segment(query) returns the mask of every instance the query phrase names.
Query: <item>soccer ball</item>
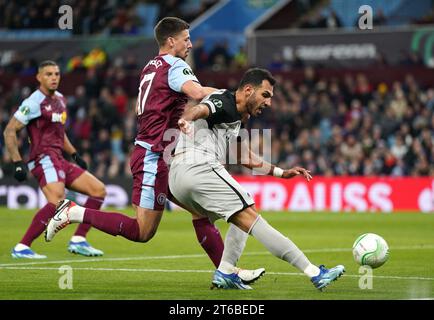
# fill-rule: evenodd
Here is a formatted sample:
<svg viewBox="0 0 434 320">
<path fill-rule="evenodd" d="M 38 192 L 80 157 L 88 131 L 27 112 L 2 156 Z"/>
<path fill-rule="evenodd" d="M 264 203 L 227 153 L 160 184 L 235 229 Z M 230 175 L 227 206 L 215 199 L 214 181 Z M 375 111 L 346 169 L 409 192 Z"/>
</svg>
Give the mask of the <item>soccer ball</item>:
<svg viewBox="0 0 434 320">
<path fill-rule="evenodd" d="M 389 249 L 388 245 L 384 239 L 380 236 L 376 234 L 372 233 L 366 233 L 359 236 L 354 243 L 352 249 L 354 259 L 358 264 L 363 265 L 367 265 L 373 268 L 377 268 L 383 265 L 388 259 L 389 253 Z"/>
</svg>

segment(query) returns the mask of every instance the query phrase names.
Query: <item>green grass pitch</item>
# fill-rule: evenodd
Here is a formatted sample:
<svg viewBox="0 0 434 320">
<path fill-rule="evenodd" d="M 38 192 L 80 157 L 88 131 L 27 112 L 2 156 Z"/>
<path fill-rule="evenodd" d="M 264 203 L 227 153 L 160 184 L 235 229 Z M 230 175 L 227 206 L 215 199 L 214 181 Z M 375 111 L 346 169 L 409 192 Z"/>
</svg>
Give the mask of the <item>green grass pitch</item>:
<svg viewBox="0 0 434 320">
<path fill-rule="evenodd" d="M 316 290 L 307 278 L 296 269 L 267 252 L 258 241 L 250 237 L 239 265 L 244 268 L 266 267 L 266 275 L 253 285 L 254 290 L 239 291 L 235 290 L 209 290 L 214 267 L 197 242 L 189 214 L 182 212 L 165 212 L 156 237 L 147 243 L 133 243 L 121 237 L 113 237 L 94 229 L 89 232 L 88 239 L 91 244 L 105 252 L 104 257 L 90 258 L 70 254 L 65 248 L 76 226 L 71 225 L 57 235 L 50 244 L 45 242 L 42 236 L 35 241 L 32 247 L 36 252 L 49 256 L 44 260 L 33 260 L 13 259 L 10 255 L 10 250 L 23 235 L 34 214 L 33 210 L 10 210 L 0 207 L 0 299 L 83 299 L 200 300 L 316 300 L 331 299 L 335 300 L 420 299 L 434 298 L 434 214 L 408 213 L 381 214 L 377 213 L 302 213 L 274 212 L 262 213 L 269 223 L 297 244 L 312 262 L 330 267 L 340 263 L 346 266 L 346 273 L 323 292 Z M 355 239 L 364 232 L 377 233 L 384 237 L 390 246 L 390 257 L 384 266 L 373 270 L 372 287 L 361 289 L 359 284 L 370 285 L 365 273 L 359 273 L 359 266 L 353 261 L 351 247 Z M 60 289 L 59 284 L 66 274 L 59 272 L 59 267 L 67 265 L 72 268 L 72 289 Z M 219 221 L 217 225 L 224 236 L 227 229 L 226 223 Z M 130 209 L 122 212 L 132 215 L 134 211 Z"/>
</svg>

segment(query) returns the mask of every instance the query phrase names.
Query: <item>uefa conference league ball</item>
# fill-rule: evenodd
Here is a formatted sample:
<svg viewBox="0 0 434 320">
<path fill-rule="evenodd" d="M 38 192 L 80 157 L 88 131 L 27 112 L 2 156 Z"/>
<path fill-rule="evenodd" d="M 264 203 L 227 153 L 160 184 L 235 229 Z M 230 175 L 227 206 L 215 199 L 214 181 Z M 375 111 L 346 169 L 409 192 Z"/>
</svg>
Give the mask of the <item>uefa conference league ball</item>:
<svg viewBox="0 0 434 320">
<path fill-rule="evenodd" d="M 388 259 L 389 253 L 389 249 L 388 245 L 384 239 L 380 236 L 376 234 L 372 233 L 366 233 L 359 236 L 356 240 L 353 245 L 353 256 L 355 261 L 362 266 L 366 265 L 372 268 L 377 268 L 383 265 Z"/>
</svg>

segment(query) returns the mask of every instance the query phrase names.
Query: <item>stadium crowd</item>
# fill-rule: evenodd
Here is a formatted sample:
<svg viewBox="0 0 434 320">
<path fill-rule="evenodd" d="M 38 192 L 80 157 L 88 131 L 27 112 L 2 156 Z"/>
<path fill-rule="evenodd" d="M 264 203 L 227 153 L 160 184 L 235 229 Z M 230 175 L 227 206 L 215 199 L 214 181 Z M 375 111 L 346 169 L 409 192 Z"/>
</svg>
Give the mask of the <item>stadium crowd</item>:
<svg viewBox="0 0 434 320">
<path fill-rule="evenodd" d="M 253 128 L 272 129 L 271 160 L 282 167 L 303 166 L 311 170 L 314 175 L 375 175 L 400 176 L 404 175 L 421 176 L 434 175 L 434 87 L 421 87 L 413 76 L 408 75 L 403 82 L 395 82 L 389 86 L 384 83 L 374 86 L 366 75 L 361 73 L 356 76 L 348 75 L 342 79 L 333 78 L 325 79 L 317 78 L 313 67 L 305 67 L 303 81 L 295 84 L 287 73 L 275 73 L 278 83 L 275 88 L 272 110 L 265 111 L 261 118 L 251 119 L 249 126 Z M 129 155 L 132 148 L 136 127 L 134 110 L 137 88 L 127 80 L 126 73 L 134 73 L 139 77 L 140 67 L 134 57 L 118 58 L 106 61 L 104 67 L 84 69 L 86 80 L 75 88 L 75 93 L 67 97 L 69 114 L 67 126 L 70 139 L 91 165 L 90 169 L 99 178 L 130 175 Z M 20 104 L 34 89 L 22 85 L 18 76 L 9 91 L 0 85 L 0 128 L 2 132 L 9 118 Z M 13 169 L 1 134 L 0 143 L 2 157 L 0 177 L 13 175 Z M 25 129 L 20 134 L 20 147 L 25 155 L 28 147 Z M 234 90 L 237 83 L 233 79 L 228 81 L 227 88 Z M 236 173 L 239 168 L 232 168 Z"/>
<path fill-rule="evenodd" d="M 144 1 L 130 0 L 89 0 L 38 0 L 34 1 L 12 0 L 0 0 L 0 29 L 16 30 L 35 29 L 54 29 L 58 28 L 59 9 L 62 5 L 69 5 L 73 10 L 74 27 L 72 31 L 74 35 L 100 34 L 135 35 L 140 33 L 139 28 L 144 24 L 143 18 L 138 15 L 136 6 L 141 2 L 150 4 L 154 4 L 158 6 L 158 20 L 165 16 L 174 16 L 181 17 L 189 23 L 218 1 L 214 0 L 202 0 L 195 6 L 188 6 L 189 2 L 185 0 L 172 0 L 168 1 L 148 0 Z"/>
</svg>

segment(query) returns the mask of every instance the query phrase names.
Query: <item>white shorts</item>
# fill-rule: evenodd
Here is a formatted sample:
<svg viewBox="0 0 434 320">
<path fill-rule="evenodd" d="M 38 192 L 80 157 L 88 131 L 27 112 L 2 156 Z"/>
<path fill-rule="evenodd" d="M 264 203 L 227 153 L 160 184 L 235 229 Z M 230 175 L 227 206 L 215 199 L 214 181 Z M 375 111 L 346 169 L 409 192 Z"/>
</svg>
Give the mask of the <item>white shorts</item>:
<svg viewBox="0 0 434 320">
<path fill-rule="evenodd" d="M 233 214 L 237 213 L 254 204 L 254 200 L 232 176 L 227 171 L 223 166 L 216 167 L 205 163 L 199 164 L 188 164 L 180 163 L 176 164 L 172 163 L 169 172 L 169 187 L 172 194 L 180 203 L 191 209 L 195 212 L 208 217 L 213 222 L 219 219 L 223 219 L 227 221 Z"/>
</svg>

